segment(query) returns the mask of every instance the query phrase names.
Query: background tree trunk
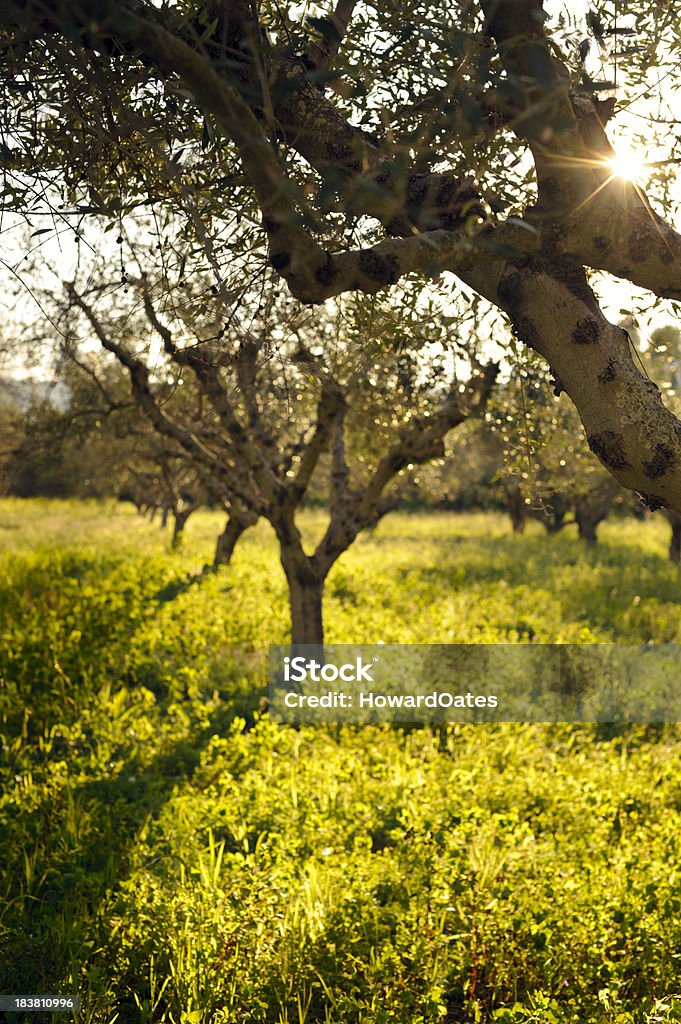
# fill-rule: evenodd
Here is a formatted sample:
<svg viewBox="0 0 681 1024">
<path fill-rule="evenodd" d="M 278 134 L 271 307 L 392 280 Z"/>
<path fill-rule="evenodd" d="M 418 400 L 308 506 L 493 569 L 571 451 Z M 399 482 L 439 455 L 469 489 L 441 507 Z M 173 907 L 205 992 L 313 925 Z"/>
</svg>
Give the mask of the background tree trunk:
<svg viewBox="0 0 681 1024">
<path fill-rule="evenodd" d="M 579 537 L 589 546 L 594 546 L 597 542 L 597 527 L 600 520 L 587 515 L 583 515 L 577 519 Z"/>
<path fill-rule="evenodd" d="M 250 521 L 233 515 L 229 515 L 224 529 L 217 539 L 216 548 L 212 567 L 215 572 L 220 565 L 229 565 L 236 545 L 243 532 L 255 522 L 255 518 Z"/>
<path fill-rule="evenodd" d="M 597 542 L 597 527 L 608 515 L 617 490 L 610 479 L 606 479 L 591 490 L 575 498 L 574 511 L 575 519 L 578 525 L 578 536 L 590 546 Z"/>
<path fill-rule="evenodd" d="M 184 529 L 187 521 L 191 513 L 192 509 L 178 511 L 174 511 L 174 516 L 173 531 L 171 545 L 173 549 L 179 548 L 182 542 Z"/>
<path fill-rule="evenodd" d="M 669 557 L 671 561 L 678 565 L 681 560 L 681 514 L 668 510 L 666 513 L 667 518 L 671 525 L 672 531 L 669 548 Z"/>
<path fill-rule="evenodd" d="M 603 503 L 596 498 L 595 502 L 588 494 L 575 499 L 575 517 L 578 527 L 578 535 L 587 545 L 592 546 L 597 543 L 597 527 L 607 516 L 609 509 L 610 501 L 607 502 L 607 507 L 603 508 Z"/>
<path fill-rule="evenodd" d="M 507 505 L 512 527 L 514 533 L 523 533 L 526 525 L 526 508 L 523 496 L 520 488 L 513 486 L 506 487 Z"/>
<path fill-rule="evenodd" d="M 567 525 L 565 519 L 570 507 L 570 502 L 568 497 L 557 492 L 552 492 L 545 500 L 543 509 L 541 513 L 541 517 L 547 533 L 554 534 L 559 532 Z"/>
</svg>

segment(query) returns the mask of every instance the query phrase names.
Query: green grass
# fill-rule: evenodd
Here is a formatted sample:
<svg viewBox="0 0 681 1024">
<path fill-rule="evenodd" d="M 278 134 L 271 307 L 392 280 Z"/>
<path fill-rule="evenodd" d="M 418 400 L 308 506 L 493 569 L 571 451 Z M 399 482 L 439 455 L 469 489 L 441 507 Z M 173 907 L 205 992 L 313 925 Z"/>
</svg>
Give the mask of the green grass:
<svg viewBox="0 0 681 1024">
<path fill-rule="evenodd" d="M 170 552 L 167 535 L 126 508 L 70 502 L 0 502 L 0 993 L 80 992 L 83 1021 L 254 1024 L 410 1024 L 498 1021 L 502 1024 L 679 1020 L 681 1010 L 681 911 L 681 735 L 676 727 L 452 726 L 435 729 L 277 727 L 258 711 L 266 686 L 266 645 L 287 639 L 285 584 L 271 533 L 263 524 L 243 536 L 231 568 L 205 574 L 221 517 L 203 512 L 190 521 L 183 550 Z M 666 561 L 666 523 L 606 523 L 598 549 L 587 553 L 570 532 L 549 539 L 536 523 L 514 538 L 502 516 L 393 515 L 348 551 L 328 580 L 327 635 L 331 642 L 658 642 L 679 640 L 679 570 Z M 323 519 L 315 512 L 304 521 L 310 539 L 320 532 Z"/>
</svg>

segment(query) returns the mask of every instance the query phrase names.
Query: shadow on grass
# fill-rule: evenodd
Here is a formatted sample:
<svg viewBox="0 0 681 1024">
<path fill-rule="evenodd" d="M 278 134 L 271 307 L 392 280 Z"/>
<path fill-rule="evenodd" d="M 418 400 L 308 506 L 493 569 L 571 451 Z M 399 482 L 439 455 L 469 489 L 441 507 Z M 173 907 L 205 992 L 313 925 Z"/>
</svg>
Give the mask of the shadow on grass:
<svg viewBox="0 0 681 1024">
<path fill-rule="evenodd" d="M 194 587 L 199 585 L 205 580 L 214 577 L 217 571 L 212 565 L 206 564 L 200 572 L 190 574 L 186 577 L 173 580 L 159 590 L 153 595 L 152 599 L 158 606 L 169 602 L 175 599 L 179 596 L 190 591 Z"/>
<path fill-rule="evenodd" d="M 7 865 L 9 880 L 0 927 L 0 935 L 11 936 L 11 946 L 0 959 L 0 991 L 19 993 L 73 992 L 75 985 L 67 983 L 70 976 L 78 978 L 111 936 L 111 924 L 106 918 L 107 908 L 134 865 L 134 849 L 151 822 L 157 819 L 176 788 L 189 783 L 212 736 L 226 733 L 236 718 L 245 718 L 247 729 L 253 722 L 259 695 L 254 691 L 217 706 L 207 721 L 176 742 L 164 747 L 147 763 L 137 755 L 125 761 L 113 776 L 86 779 L 65 787 L 56 794 L 47 791 L 38 805 L 15 815 L 11 826 L 14 839 Z M 138 1019 L 139 1010 L 132 1006 L 119 1006 L 119 1021 Z M 16 1024 L 23 1018 L 13 1016 Z"/>
</svg>

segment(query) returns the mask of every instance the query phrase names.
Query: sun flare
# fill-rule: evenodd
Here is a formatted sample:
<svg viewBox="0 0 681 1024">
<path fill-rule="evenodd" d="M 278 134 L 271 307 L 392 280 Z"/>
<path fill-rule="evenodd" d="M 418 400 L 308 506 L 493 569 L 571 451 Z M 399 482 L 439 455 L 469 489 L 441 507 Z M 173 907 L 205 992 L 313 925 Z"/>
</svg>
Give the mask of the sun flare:
<svg viewBox="0 0 681 1024">
<path fill-rule="evenodd" d="M 621 178 L 631 182 L 639 181 L 645 176 L 647 165 L 642 156 L 632 151 L 622 151 L 614 155 L 607 163 L 612 172 L 613 176 Z"/>
</svg>

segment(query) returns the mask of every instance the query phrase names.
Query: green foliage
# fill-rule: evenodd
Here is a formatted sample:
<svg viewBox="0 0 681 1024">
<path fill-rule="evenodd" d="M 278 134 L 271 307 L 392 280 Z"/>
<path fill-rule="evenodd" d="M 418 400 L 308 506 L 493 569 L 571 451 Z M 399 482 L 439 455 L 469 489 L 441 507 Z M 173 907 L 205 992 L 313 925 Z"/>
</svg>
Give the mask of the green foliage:
<svg viewBox="0 0 681 1024">
<path fill-rule="evenodd" d="M 182 552 L 171 552 L 155 527 L 126 509 L 62 503 L 5 501 L 0 532 L 0 682 L 2 753 L 0 764 L 0 991 L 79 991 L 87 1023 L 369 1024 L 477 1021 L 504 1024 L 656 1024 L 679 1019 L 681 924 L 681 783 L 678 728 L 452 725 L 440 728 L 278 728 L 259 712 L 267 678 L 262 648 L 287 637 L 286 593 L 273 538 L 263 523 L 245 535 L 228 570 L 205 573 L 221 517 L 198 512 Z M 678 641 L 678 571 L 665 560 L 665 523 L 605 525 L 599 550 L 585 554 L 575 538 L 547 538 L 536 523 L 522 539 L 511 535 L 501 516 L 392 516 L 344 556 L 329 578 L 330 641 Z M 304 524 L 309 542 L 323 527 L 322 516 L 309 515 Z"/>
</svg>

